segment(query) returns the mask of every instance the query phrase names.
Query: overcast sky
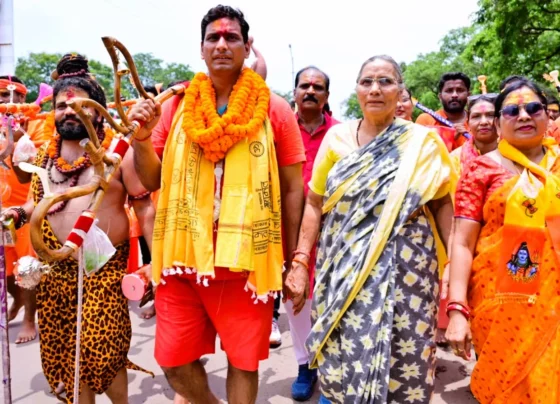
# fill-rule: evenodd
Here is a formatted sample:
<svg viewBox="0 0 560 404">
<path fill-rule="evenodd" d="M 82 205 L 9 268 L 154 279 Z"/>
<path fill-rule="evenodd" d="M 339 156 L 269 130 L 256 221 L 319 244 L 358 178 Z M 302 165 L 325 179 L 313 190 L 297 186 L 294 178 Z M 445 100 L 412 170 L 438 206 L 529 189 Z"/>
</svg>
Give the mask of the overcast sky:
<svg viewBox="0 0 560 404">
<path fill-rule="evenodd" d="M 407 0 L 375 1 L 359 0 L 325 1 L 287 0 L 274 2 L 263 0 L 236 0 L 223 3 L 241 8 L 250 24 L 250 34 L 255 37 L 255 44 L 264 55 L 268 68 L 268 83 L 272 89 L 285 92 L 293 88 L 289 43 L 292 45 L 295 71 L 309 64 L 314 64 L 328 73 L 331 79 L 330 101 L 335 117 L 341 117 L 341 104 L 354 90 L 356 76 L 363 61 L 376 54 L 389 54 L 399 62 L 411 62 L 419 54 L 437 50 L 441 39 L 449 30 L 470 24 L 477 7 L 477 0 Z M 207 10 L 219 3 L 208 0 L 187 1 L 175 0 L 98 0 L 91 2 L 68 0 L 14 0 L 15 28 L 15 58 L 34 52 L 62 53 L 76 51 L 110 65 L 110 60 L 100 39 L 104 35 L 114 36 L 124 43 L 131 53 L 150 52 L 165 61 L 189 64 L 194 71 L 206 70 L 200 55 L 200 21 Z"/>
</svg>

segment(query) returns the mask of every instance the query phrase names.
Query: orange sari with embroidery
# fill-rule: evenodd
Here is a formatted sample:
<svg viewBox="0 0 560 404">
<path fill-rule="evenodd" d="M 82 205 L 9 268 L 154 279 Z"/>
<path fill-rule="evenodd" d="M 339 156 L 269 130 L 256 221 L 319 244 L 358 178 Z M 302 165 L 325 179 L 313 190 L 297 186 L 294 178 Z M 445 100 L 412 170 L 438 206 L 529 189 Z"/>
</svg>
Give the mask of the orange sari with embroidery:
<svg viewBox="0 0 560 404">
<path fill-rule="evenodd" d="M 471 389 L 477 400 L 483 403 L 558 403 L 560 398 L 560 261 L 557 255 L 560 251 L 557 234 L 560 229 L 554 217 L 547 217 L 547 224 L 538 235 L 528 228 L 525 233 L 512 230 L 515 225 L 505 223 L 507 202 L 520 177 L 510 172 L 486 156 L 481 156 L 472 162 L 459 183 L 456 195 L 456 217 L 479 221 L 482 225 L 475 251 L 468 291 L 468 302 L 472 309 L 471 329 L 478 360 L 471 378 Z M 512 250 L 512 239 L 524 237 L 530 245 L 527 251 L 531 254 L 529 270 L 516 272 L 509 269 L 523 247 Z M 526 215 L 535 214 L 539 209 L 548 210 L 550 206 L 558 207 L 560 203 L 560 189 L 554 195 L 547 194 L 548 206 L 524 204 Z M 560 159 L 548 162 L 548 175 L 560 176 Z M 538 253 L 530 246 L 533 241 L 538 244 Z M 504 256 L 513 254 L 505 265 Z M 538 268 L 536 275 L 530 268 Z"/>
</svg>

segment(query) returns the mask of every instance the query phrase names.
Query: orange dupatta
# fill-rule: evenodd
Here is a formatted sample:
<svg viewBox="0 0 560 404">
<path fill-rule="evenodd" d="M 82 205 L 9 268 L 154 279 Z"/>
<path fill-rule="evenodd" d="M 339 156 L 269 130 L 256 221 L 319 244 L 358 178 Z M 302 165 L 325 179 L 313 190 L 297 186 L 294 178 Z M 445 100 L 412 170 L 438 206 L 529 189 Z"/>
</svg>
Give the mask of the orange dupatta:
<svg viewBox="0 0 560 404">
<path fill-rule="evenodd" d="M 542 183 L 554 186 L 543 186 L 534 204 L 528 204 L 521 200 L 523 194 L 531 191 L 519 186 L 521 175 L 512 178 L 490 196 L 484 207 L 484 223 L 478 239 L 469 286 L 469 303 L 474 311 L 471 326 L 474 345 L 479 356 L 471 381 L 471 390 L 480 403 L 557 403 L 560 397 L 560 278 L 560 261 L 555 250 L 560 248 L 551 225 L 556 223 L 560 206 L 560 190 L 551 193 L 552 189 L 557 187 L 560 165 L 550 144 L 549 148 L 549 152 L 540 167 L 512 158 L 529 169 L 522 175 L 528 175 L 530 171 L 541 178 Z M 517 198 L 520 207 L 525 208 L 526 220 L 511 209 L 505 209 Z M 528 223 L 528 218 L 544 219 L 543 226 Z M 511 158 L 506 149 L 502 146 L 500 150 L 506 157 Z M 529 252 L 530 261 L 525 260 L 525 254 L 521 250 Z"/>
</svg>

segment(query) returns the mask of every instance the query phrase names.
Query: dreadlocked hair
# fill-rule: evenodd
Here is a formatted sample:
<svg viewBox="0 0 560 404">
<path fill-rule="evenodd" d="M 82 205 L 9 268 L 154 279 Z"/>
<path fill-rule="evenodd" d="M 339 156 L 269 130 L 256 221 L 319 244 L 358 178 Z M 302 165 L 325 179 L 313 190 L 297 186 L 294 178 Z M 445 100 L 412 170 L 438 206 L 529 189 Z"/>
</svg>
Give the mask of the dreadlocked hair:
<svg viewBox="0 0 560 404">
<path fill-rule="evenodd" d="M 105 108 L 107 107 L 106 97 L 103 89 L 90 73 L 89 70 L 88 60 L 84 56 L 73 53 L 71 54 L 65 54 L 58 63 L 56 69 L 52 76 L 56 81 L 53 88 L 53 100 L 55 104 L 58 93 L 69 88 L 76 88 L 85 91 L 91 99 L 97 102 Z"/>
</svg>

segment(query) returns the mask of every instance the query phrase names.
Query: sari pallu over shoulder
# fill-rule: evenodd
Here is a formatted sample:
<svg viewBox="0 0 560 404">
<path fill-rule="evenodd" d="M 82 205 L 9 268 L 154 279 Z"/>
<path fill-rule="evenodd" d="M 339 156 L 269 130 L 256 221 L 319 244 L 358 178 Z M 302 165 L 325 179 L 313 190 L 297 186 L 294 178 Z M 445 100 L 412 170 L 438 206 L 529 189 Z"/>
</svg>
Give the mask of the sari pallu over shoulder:
<svg viewBox="0 0 560 404">
<path fill-rule="evenodd" d="M 547 207 L 536 201 L 522 205 L 521 215 L 535 218 L 539 214 L 546 215 L 547 226 L 540 231 L 529 227 L 527 231 L 519 234 L 526 237 L 527 241 L 512 249 L 511 241 L 518 238 L 512 225 L 508 223 L 506 208 L 519 185 L 521 176 L 517 175 L 509 179 L 487 199 L 483 212 L 483 225 L 478 240 L 470 278 L 468 299 L 473 313 L 471 324 L 474 345 L 478 355 L 478 360 L 472 375 L 471 388 L 476 398 L 482 403 L 531 403 L 535 402 L 556 403 L 560 398 L 560 261 L 558 257 L 560 246 L 554 233 L 557 227 L 555 211 L 560 204 L 560 189 L 555 185 L 549 189 L 543 188 L 548 194 L 545 200 L 552 204 Z M 547 153 L 550 169 L 545 175 L 552 184 L 559 182 L 560 163 L 554 154 Z M 510 258 L 506 265 L 503 257 L 506 253 Z M 528 260 L 522 255 L 528 253 Z M 530 265 L 521 265 L 525 261 Z"/>
<path fill-rule="evenodd" d="M 325 218 L 318 251 L 316 283 L 313 308 L 314 326 L 307 342 L 312 366 L 326 366 L 322 351 L 332 349 L 328 341 L 335 328 L 345 326 L 346 322 L 341 321 L 352 302 L 361 296 L 362 288 L 367 278 L 374 272 L 381 272 L 379 287 L 370 291 L 380 303 L 378 316 L 370 313 L 372 320 L 379 322 L 379 329 L 387 328 L 390 335 L 392 316 L 384 316 L 385 312 L 392 311 L 384 304 L 392 298 L 387 280 L 391 274 L 391 265 L 377 265 L 383 250 L 415 211 L 431 200 L 441 198 L 449 193 L 449 181 L 454 175 L 447 149 L 437 134 L 425 128 L 397 119 L 390 127 L 367 145 L 343 158 L 335 164 L 329 173 L 323 211 Z M 376 364 L 365 363 L 371 376 L 384 366 L 380 361 Z M 371 382 L 367 375 L 363 375 L 366 385 Z M 376 335 L 364 336 L 375 341 Z M 385 376 L 379 376 L 384 383 Z"/>
</svg>

